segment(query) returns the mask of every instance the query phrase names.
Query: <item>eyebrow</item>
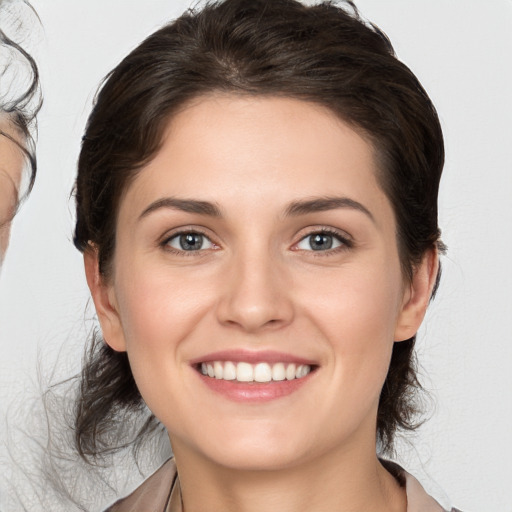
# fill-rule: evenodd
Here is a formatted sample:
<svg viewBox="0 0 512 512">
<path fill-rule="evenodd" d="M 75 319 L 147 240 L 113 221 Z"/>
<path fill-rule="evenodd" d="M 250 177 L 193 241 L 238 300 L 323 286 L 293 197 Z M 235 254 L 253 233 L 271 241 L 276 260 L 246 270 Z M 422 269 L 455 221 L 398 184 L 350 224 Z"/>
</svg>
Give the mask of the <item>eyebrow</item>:
<svg viewBox="0 0 512 512">
<path fill-rule="evenodd" d="M 152 203 L 143 211 L 139 217 L 139 220 L 145 217 L 155 211 L 164 208 L 215 217 L 221 217 L 222 215 L 218 206 L 210 202 L 190 199 L 179 199 L 171 197 L 167 197 L 158 200 Z"/>
<path fill-rule="evenodd" d="M 352 199 L 345 197 L 322 197 L 297 201 L 295 201 L 289 204 L 285 210 L 285 216 L 299 216 L 317 212 L 326 211 L 343 208 L 354 209 L 363 213 L 374 222 L 376 221 L 370 211 L 360 203 Z M 180 199 L 171 197 L 167 197 L 158 200 L 150 204 L 140 215 L 139 220 L 147 216 L 151 213 L 162 208 L 177 210 L 192 213 L 219 218 L 223 216 L 220 209 L 216 204 L 206 201 L 190 199 Z"/>
<path fill-rule="evenodd" d="M 304 200 L 292 202 L 287 208 L 285 212 L 286 216 L 296 216 L 342 208 L 354 209 L 363 213 L 367 216 L 374 222 L 376 222 L 371 212 L 362 204 L 352 199 L 345 197 L 322 197 L 308 200 Z"/>
</svg>

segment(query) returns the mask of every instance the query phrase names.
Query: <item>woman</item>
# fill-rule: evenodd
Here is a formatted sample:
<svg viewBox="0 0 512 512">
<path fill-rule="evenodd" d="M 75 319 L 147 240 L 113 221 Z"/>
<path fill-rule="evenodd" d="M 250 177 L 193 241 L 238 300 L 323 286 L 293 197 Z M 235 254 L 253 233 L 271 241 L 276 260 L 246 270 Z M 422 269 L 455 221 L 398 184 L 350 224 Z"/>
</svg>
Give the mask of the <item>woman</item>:
<svg viewBox="0 0 512 512">
<path fill-rule="evenodd" d="M 16 128 L 11 124 L 6 116 L 1 116 L 0 119 L 0 226 L 0 268 L 6 252 L 9 240 L 10 228 L 11 221 L 16 211 L 18 203 L 18 191 L 20 184 L 24 158 L 24 154 L 21 149 L 23 145 Z"/>
<path fill-rule="evenodd" d="M 11 222 L 21 201 L 30 191 L 34 183 L 36 172 L 36 163 L 34 143 L 32 134 L 35 129 L 36 116 L 41 106 L 41 100 L 38 70 L 34 59 L 14 40 L 19 34 L 10 31 L 19 32 L 23 25 L 24 11 L 29 8 L 31 16 L 35 14 L 27 2 L 0 2 L 0 13 L 2 21 L 0 28 L 0 75 L 2 79 L 0 86 L 0 268 L 8 246 Z M 23 171 L 26 166 L 30 167 L 29 176 L 25 177 Z"/>
<path fill-rule="evenodd" d="M 402 469 L 377 457 L 391 453 L 396 430 L 415 428 L 417 382 L 413 354 L 415 336 L 437 284 L 442 246 L 437 220 L 437 192 L 444 158 L 442 133 L 434 107 L 413 73 L 395 58 L 390 42 L 378 29 L 330 3 L 309 7 L 291 0 L 266 1 L 226 0 L 186 14 L 148 38 L 109 75 L 99 94 L 86 130 L 78 165 L 75 246 L 84 253 L 85 270 L 104 337 L 94 341 L 85 366 L 75 426 L 78 451 L 87 459 L 113 448 L 115 422 L 126 424 L 130 412 L 145 417 L 144 402 L 152 412 L 137 436 L 138 440 L 162 423 L 169 435 L 174 457 L 127 498 L 108 510 L 312 510 L 441 511 L 441 507 Z"/>
</svg>

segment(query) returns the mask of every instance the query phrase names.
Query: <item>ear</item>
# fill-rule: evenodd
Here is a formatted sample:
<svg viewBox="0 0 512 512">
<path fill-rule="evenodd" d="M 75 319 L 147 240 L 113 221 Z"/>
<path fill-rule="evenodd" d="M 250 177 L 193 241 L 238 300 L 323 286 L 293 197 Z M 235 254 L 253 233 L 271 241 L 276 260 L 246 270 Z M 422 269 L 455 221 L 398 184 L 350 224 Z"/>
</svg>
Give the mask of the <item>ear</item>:
<svg viewBox="0 0 512 512">
<path fill-rule="evenodd" d="M 422 322 L 429 304 L 439 268 L 439 260 L 437 248 L 432 248 L 425 253 L 419 265 L 414 270 L 411 282 L 405 287 L 403 301 L 400 313 L 397 322 L 395 330 L 395 341 L 404 341 L 414 336 L 417 332 Z"/>
<path fill-rule="evenodd" d="M 96 248 L 91 245 L 84 252 L 84 264 L 87 282 L 90 290 L 105 341 L 113 350 L 121 352 L 126 351 L 126 344 L 117 305 L 115 299 L 114 289 L 112 284 L 106 281 L 99 271 L 98 253 Z"/>
</svg>

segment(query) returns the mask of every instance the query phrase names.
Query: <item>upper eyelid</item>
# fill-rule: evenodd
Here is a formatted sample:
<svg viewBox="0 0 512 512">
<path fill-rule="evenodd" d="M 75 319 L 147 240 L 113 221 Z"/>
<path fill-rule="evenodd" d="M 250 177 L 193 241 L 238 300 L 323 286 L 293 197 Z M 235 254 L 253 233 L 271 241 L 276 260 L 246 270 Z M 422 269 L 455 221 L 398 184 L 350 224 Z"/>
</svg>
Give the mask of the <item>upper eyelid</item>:
<svg viewBox="0 0 512 512">
<path fill-rule="evenodd" d="M 217 244 L 213 239 L 212 235 L 207 232 L 207 230 L 200 227 L 194 226 L 181 226 L 167 231 L 160 239 L 160 243 L 165 243 L 174 238 L 181 235 L 189 233 L 196 233 L 201 235 L 209 239 L 212 243 Z"/>
<path fill-rule="evenodd" d="M 298 241 L 302 240 L 305 238 L 314 234 L 323 233 L 339 237 L 342 240 L 353 242 L 353 238 L 347 231 L 343 230 L 329 226 L 317 225 L 319 226 L 311 226 L 301 229 L 298 234 Z"/>
</svg>

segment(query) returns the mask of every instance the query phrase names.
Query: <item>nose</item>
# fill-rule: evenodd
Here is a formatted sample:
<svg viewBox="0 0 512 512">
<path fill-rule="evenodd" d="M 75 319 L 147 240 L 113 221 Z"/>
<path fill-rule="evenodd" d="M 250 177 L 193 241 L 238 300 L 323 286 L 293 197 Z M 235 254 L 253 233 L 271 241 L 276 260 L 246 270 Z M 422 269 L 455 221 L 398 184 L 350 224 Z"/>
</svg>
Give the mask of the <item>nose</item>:
<svg viewBox="0 0 512 512">
<path fill-rule="evenodd" d="M 229 263 L 229 268 L 223 280 L 223 292 L 217 308 L 217 318 L 224 325 L 238 328 L 247 332 L 257 332 L 262 330 L 277 329 L 287 325 L 292 321 L 294 312 L 291 289 L 291 284 L 284 266 L 267 251 L 253 251 L 250 255 L 245 252 L 233 257 Z"/>
</svg>

